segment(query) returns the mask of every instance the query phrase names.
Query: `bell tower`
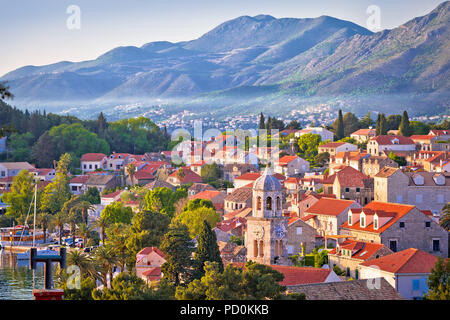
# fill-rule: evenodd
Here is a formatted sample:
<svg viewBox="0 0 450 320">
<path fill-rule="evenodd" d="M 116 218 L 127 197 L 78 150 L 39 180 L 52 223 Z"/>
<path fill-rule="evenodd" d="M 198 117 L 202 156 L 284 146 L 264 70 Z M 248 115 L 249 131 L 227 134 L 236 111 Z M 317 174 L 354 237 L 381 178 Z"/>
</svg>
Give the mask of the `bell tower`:
<svg viewBox="0 0 450 320">
<path fill-rule="evenodd" d="M 261 177 L 256 180 L 253 186 L 253 193 L 252 216 L 247 218 L 247 232 L 246 237 L 247 261 L 251 260 L 259 263 L 268 265 L 275 264 L 289 264 L 287 249 L 287 241 L 288 237 L 287 232 L 288 222 L 288 218 L 282 215 L 282 209 L 283 197 L 281 183 L 274 177 L 270 168 L 267 166 Z"/>
</svg>

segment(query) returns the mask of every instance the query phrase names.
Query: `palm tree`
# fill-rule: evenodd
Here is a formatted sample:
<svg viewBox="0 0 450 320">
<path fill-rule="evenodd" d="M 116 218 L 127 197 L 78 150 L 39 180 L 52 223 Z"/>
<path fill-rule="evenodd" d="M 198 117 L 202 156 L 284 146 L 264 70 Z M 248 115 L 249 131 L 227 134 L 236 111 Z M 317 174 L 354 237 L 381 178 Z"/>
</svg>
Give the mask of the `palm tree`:
<svg viewBox="0 0 450 320">
<path fill-rule="evenodd" d="M 82 220 L 82 218 L 79 209 L 73 208 L 71 208 L 69 212 L 69 214 L 67 218 L 67 222 L 70 224 L 72 240 L 72 248 L 75 244 L 75 239 L 77 224 L 81 222 Z"/>
<path fill-rule="evenodd" d="M 112 281 L 113 271 L 112 272 L 113 266 L 117 264 L 117 260 L 115 252 L 111 247 L 107 245 L 103 245 L 95 249 L 94 254 L 94 260 L 98 271 L 101 275 L 102 282 L 105 288 L 108 287 L 107 275 L 109 274 L 110 281 Z"/>
<path fill-rule="evenodd" d="M 129 258 L 129 252 L 127 246 L 127 241 L 129 234 L 130 226 L 122 224 L 115 224 L 110 228 L 108 230 L 108 245 L 115 253 L 116 259 L 121 271 L 124 271 L 127 262 Z"/>
<path fill-rule="evenodd" d="M 64 226 L 65 222 L 66 224 L 67 216 L 61 211 L 57 213 L 56 213 L 53 218 L 53 224 L 58 228 L 59 234 L 59 244 L 63 243 L 62 242 L 62 234 Z"/>
<path fill-rule="evenodd" d="M 450 204 L 448 204 L 444 206 L 442 210 L 443 215 L 440 220 L 440 225 L 445 229 L 448 231 L 450 230 Z"/>
<path fill-rule="evenodd" d="M 77 233 L 77 235 L 81 237 L 83 240 L 83 247 L 85 247 L 87 246 L 87 242 L 89 238 L 92 231 L 92 230 L 87 224 L 83 223 L 81 223 L 78 228 Z"/>
<path fill-rule="evenodd" d="M 75 208 L 80 210 L 81 212 L 83 221 L 87 224 L 88 222 L 88 210 L 95 210 L 94 206 L 88 201 L 83 201 L 77 202 L 74 207 Z"/>
<path fill-rule="evenodd" d="M 126 171 L 126 172 L 129 176 L 131 181 L 132 186 L 134 186 L 134 178 L 136 171 L 136 166 L 132 163 L 131 163 L 127 166 Z"/>
<path fill-rule="evenodd" d="M 75 249 L 70 251 L 69 251 L 67 255 L 67 264 L 69 265 L 73 265 L 77 266 L 80 270 L 81 274 L 86 274 L 94 278 L 95 278 L 95 269 L 94 264 L 92 258 L 80 250 Z"/>
<path fill-rule="evenodd" d="M 105 239 L 106 237 L 105 232 L 106 228 L 110 225 L 109 221 L 104 217 L 101 217 L 94 222 L 95 227 L 99 228 L 100 230 L 100 239 L 102 242 L 104 246 L 105 243 Z"/>
<path fill-rule="evenodd" d="M 47 231 L 53 219 L 53 216 L 45 212 L 41 212 L 37 217 L 38 221 L 38 223 L 41 227 L 43 231 L 43 239 L 45 245 L 47 238 Z"/>
</svg>

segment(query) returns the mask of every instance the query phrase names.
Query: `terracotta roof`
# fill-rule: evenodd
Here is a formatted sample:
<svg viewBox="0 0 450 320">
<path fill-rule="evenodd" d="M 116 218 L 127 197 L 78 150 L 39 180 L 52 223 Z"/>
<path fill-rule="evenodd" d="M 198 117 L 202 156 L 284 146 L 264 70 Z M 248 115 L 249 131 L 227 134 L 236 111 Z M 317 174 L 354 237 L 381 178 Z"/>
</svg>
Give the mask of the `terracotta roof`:
<svg viewBox="0 0 450 320">
<path fill-rule="evenodd" d="M 380 270 L 392 273 L 406 274 L 423 273 L 430 273 L 432 268 L 434 267 L 438 258 L 435 256 L 415 248 L 410 248 L 405 250 L 362 263 L 359 265 L 369 267 L 374 266 L 378 267 Z"/>
<path fill-rule="evenodd" d="M 344 228 L 357 230 L 380 234 L 386 230 L 413 209 L 416 207 L 412 205 L 408 205 L 382 202 L 372 201 L 361 210 L 357 210 L 351 209 L 351 212 L 358 214 L 362 211 L 366 214 L 373 214 L 377 213 L 377 215 L 382 216 L 388 216 L 393 217 L 384 224 L 379 226 L 378 230 L 375 230 L 372 222 L 364 227 L 360 227 L 360 220 L 350 226 L 347 221 L 342 224 L 341 228 Z"/>
<path fill-rule="evenodd" d="M 351 206 L 356 201 L 348 200 L 343 200 L 323 197 L 313 205 L 305 211 L 305 214 L 308 215 L 312 214 L 317 215 L 338 216 Z"/>
<path fill-rule="evenodd" d="M 280 266 L 282 265 L 270 265 L 271 268 L 283 274 L 285 278 L 278 284 L 285 286 L 291 286 L 303 284 L 322 283 L 326 281 L 332 270 L 331 269 L 327 269 L 308 267 Z M 233 262 L 233 266 L 234 265 L 241 268 L 245 268 L 245 264 L 241 263 Z"/>
<path fill-rule="evenodd" d="M 132 155 L 128 153 L 113 153 L 107 158 L 110 159 L 126 159 L 128 157 Z"/>
<path fill-rule="evenodd" d="M 86 183 L 90 176 L 88 175 L 83 175 L 81 176 L 77 176 L 71 179 L 69 183 L 73 184 L 77 183 L 75 184 L 82 184 Z"/>
<path fill-rule="evenodd" d="M 87 154 L 83 154 L 80 160 L 81 161 L 100 161 L 107 157 L 105 154 L 101 153 L 85 153 Z"/>
<path fill-rule="evenodd" d="M 450 130 L 430 130 L 429 135 L 433 135 L 437 136 L 444 135 L 450 135 Z"/>
<path fill-rule="evenodd" d="M 9 177 L 0 178 L 0 182 L 3 183 L 9 183 L 13 182 L 13 178 L 14 180 L 15 176 L 7 176 Z"/>
<path fill-rule="evenodd" d="M 436 138 L 435 136 L 429 135 L 413 135 L 409 137 L 410 139 L 415 140 L 430 140 Z"/>
<path fill-rule="evenodd" d="M 46 175 L 53 171 L 54 171 L 54 169 L 46 168 L 33 168 L 35 169 L 30 169 L 29 172 L 32 173 L 36 173 L 38 175 Z"/>
<path fill-rule="evenodd" d="M 139 171 L 135 173 L 134 178 L 138 180 L 150 180 L 155 178 L 154 175 L 149 172 L 143 171 Z"/>
<path fill-rule="evenodd" d="M 200 183 L 195 183 L 187 190 L 191 191 L 195 191 L 199 192 L 207 190 L 217 190 L 212 186 L 208 184 Z"/>
<path fill-rule="evenodd" d="M 236 189 L 225 197 L 224 201 L 239 202 L 245 202 L 252 198 L 253 193 L 253 189 L 250 187 L 245 186 L 240 188 Z"/>
<path fill-rule="evenodd" d="M 243 180 L 256 181 L 261 175 L 261 173 L 259 172 L 253 173 L 255 172 L 249 172 L 235 178 L 235 180 Z M 280 181 L 283 181 L 287 178 L 283 175 L 278 173 L 273 173 L 272 175 Z"/>
<path fill-rule="evenodd" d="M 310 219 L 315 217 L 316 216 L 312 214 L 308 214 L 310 215 L 307 215 L 300 218 L 304 221 L 308 221 Z"/>
<path fill-rule="evenodd" d="M 121 194 L 124 190 L 117 190 L 117 191 L 101 196 L 101 198 L 105 198 L 110 199 L 115 198 Z"/>
<path fill-rule="evenodd" d="M 373 137 L 376 133 L 376 130 L 374 129 L 360 129 L 356 131 L 350 134 L 353 135 L 361 135 L 366 136 L 373 135 Z"/>
<path fill-rule="evenodd" d="M 157 253 L 159 255 L 164 258 L 165 258 L 165 255 L 159 248 L 155 247 L 146 247 L 137 253 L 137 255 L 148 255 L 153 252 Z"/>
<path fill-rule="evenodd" d="M 278 164 L 281 165 L 286 165 L 292 161 L 300 157 L 296 156 L 284 156 L 278 160 Z"/>
<path fill-rule="evenodd" d="M 247 219 L 241 217 L 237 218 L 236 217 L 231 219 L 222 221 L 218 223 L 217 223 L 216 227 L 224 232 L 228 232 L 234 229 L 243 226 L 243 228 L 246 224 Z"/>
<path fill-rule="evenodd" d="M 347 143 L 344 142 L 330 142 L 319 146 L 319 148 L 336 148 L 345 144 Z"/>
<path fill-rule="evenodd" d="M 401 169 L 385 166 L 387 167 L 383 167 L 375 176 L 376 177 L 386 178 L 389 177 Z"/>
<path fill-rule="evenodd" d="M 367 180 L 371 178 L 358 171 L 352 167 L 348 166 L 346 167 L 335 174 L 342 188 L 343 187 L 364 187 L 364 180 Z"/>
<path fill-rule="evenodd" d="M 223 215 L 224 220 L 226 220 L 230 219 L 234 217 L 240 217 L 245 218 L 252 215 L 252 208 L 250 207 L 245 207 Z"/>
<path fill-rule="evenodd" d="M 34 166 L 30 164 L 27 162 L 0 162 L 0 165 L 6 168 L 7 169 L 14 170 L 18 169 L 23 170 L 34 169 Z"/>
<path fill-rule="evenodd" d="M 224 199 L 226 196 L 227 195 L 223 192 L 215 190 L 204 190 L 190 197 L 190 199 L 204 199 L 211 200 L 213 203 L 218 201 L 223 203 Z"/>
<path fill-rule="evenodd" d="M 415 144 L 414 141 L 409 138 L 403 136 L 397 135 L 382 135 L 371 138 L 371 141 L 375 141 L 380 145 L 394 145 L 393 141 L 396 139 L 398 140 L 398 145 L 406 145 Z"/>
<path fill-rule="evenodd" d="M 184 176 L 180 182 L 181 184 L 196 183 L 200 183 L 202 182 L 202 178 L 197 174 L 191 170 L 187 168 L 183 168 L 180 170 L 183 170 L 184 174 Z M 170 177 L 174 177 L 178 179 L 178 175 L 177 174 L 178 170 L 175 170 L 170 176 Z"/>
<path fill-rule="evenodd" d="M 144 188 L 150 189 L 153 190 L 158 187 L 165 187 L 170 189 L 175 190 L 175 187 L 171 184 L 165 181 L 159 180 L 155 180 L 145 185 Z"/>
<path fill-rule="evenodd" d="M 348 281 L 308 284 L 288 287 L 289 292 L 304 293 L 307 300 L 403 300 L 400 294 L 383 278 L 377 278 L 381 286 L 375 290 L 367 285 L 367 279 Z"/>
<path fill-rule="evenodd" d="M 352 160 L 360 160 L 363 158 L 368 156 L 369 154 L 364 152 L 356 151 L 348 151 L 344 152 L 339 152 L 335 155 L 337 156 L 332 157 L 333 159 L 337 159 L 337 158 L 346 160 L 347 159 L 351 161 Z"/>
<path fill-rule="evenodd" d="M 142 276 L 143 275 L 147 277 L 156 277 L 161 276 L 161 268 L 159 267 L 151 267 L 146 270 L 147 271 L 142 272 Z"/>
<path fill-rule="evenodd" d="M 382 244 L 367 242 L 349 239 L 339 244 L 340 252 L 336 254 L 336 248 L 333 249 L 328 253 L 332 255 L 342 256 L 342 249 L 353 251 L 352 252 L 351 258 L 361 260 L 366 260 L 370 258 L 379 250 L 385 246 Z"/>
</svg>

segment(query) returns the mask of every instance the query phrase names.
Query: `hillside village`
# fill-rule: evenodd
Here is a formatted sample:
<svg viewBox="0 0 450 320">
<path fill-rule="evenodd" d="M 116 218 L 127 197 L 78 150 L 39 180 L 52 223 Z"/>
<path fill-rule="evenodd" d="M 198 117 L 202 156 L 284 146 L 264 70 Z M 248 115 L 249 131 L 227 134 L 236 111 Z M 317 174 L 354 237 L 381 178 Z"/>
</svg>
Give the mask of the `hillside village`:
<svg viewBox="0 0 450 320">
<path fill-rule="evenodd" d="M 428 278 L 438 262 L 449 257 L 450 149 L 450 130 L 432 130 L 422 135 L 407 134 L 407 118 L 397 130 L 380 129 L 381 124 L 344 133 L 344 124 L 338 120 L 334 132 L 331 127 L 287 128 L 269 136 L 272 141 L 279 141 L 279 145 L 261 146 L 252 140 L 241 150 L 238 136 L 226 133 L 203 141 L 192 140 L 181 142 L 172 149 L 138 154 L 115 152 L 109 153 L 86 153 L 81 156 L 77 175 L 66 172 L 67 182 L 71 195 L 60 211 L 71 212 L 70 201 L 98 191 L 98 200 L 86 207 L 85 226 L 101 235 L 97 242 L 80 232 L 82 222 L 66 221 L 57 226 L 40 219 L 39 225 L 49 236 L 43 240 L 62 245 L 62 236 L 71 237 L 75 248 L 74 234 L 82 234 L 77 250 L 86 256 L 93 247 L 117 240 L 110 222 L 124 222 L 135 226 L 137 219 L 144 219 L 147 211 L 157 212 L 187 225 L 194 248 L 200 247 L 204 237 L 203 220 L 211 228 L 224 267 L 230 264 L 238 268 L 251 268 L 250 261 L 269 266 L 283 275 L 279 283 L 287 293 L 303 295 L 307 300 L 322 299 L 423 299 L 429 289 Z M 44 194 L 61 177 L 60 162 L 55 167 L 39 168 L 27 162 L 0 162 L 0 213 L 6 217 L 18 201 L 12 195 L 20 192 L 20 184 L 29 174 Z M 164 265 L 173 262 L 172 252 L 163 241 L 145 241 L 140 237 L 135 246 L 134 264 L 111 263 L 112 272 L 104 274 L 110 279 L 98 282 L 104 287 L 111 286 L 112 277 L 127 269 L 152 286 L 165 278 Z M 0 153 L 5 150 L 8 141 L 6 137 L 0 139 Z M 151 237 L 154 228 L 159 228 L 153 220 L 147 230 Z M 109 230 L 105 233 L 104 217 L 110 217 Z M 154 243 L 159 245 L 141 247 L 141 243 Z M 177 291 L 177 297 L 185 297 Z M 375 284 L 372 290 L 369 283 Z"/>
</svg>

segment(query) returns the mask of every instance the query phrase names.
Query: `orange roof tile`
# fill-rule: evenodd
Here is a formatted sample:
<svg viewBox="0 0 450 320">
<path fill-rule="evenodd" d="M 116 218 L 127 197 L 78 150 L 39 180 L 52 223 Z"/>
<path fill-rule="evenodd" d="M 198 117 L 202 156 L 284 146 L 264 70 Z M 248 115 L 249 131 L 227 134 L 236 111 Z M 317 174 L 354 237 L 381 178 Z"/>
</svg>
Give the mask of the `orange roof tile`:
<svg viewBox="0 0 450 320">
<path fill-rule="evenodd" d="M 348 208 L 356 201 L 348 200 L 343 200 L 323 197 L 313 205 L 304 212 L 308 215 L 314 214 L 312 215 L 318 215 L 337 216 L 344 212 Z"/>
<path fill-rule="evenodd" d="M 434 267 L 438 258 L 435 256 L 415 248 L 410 248 L 405 250 L 362 263 L 360 265 L 369 267 L 374 266 L 378 267 L 380 270 L 388 272 L 401 274 L 430 273 L 432 268 Z"/>
</svg>

